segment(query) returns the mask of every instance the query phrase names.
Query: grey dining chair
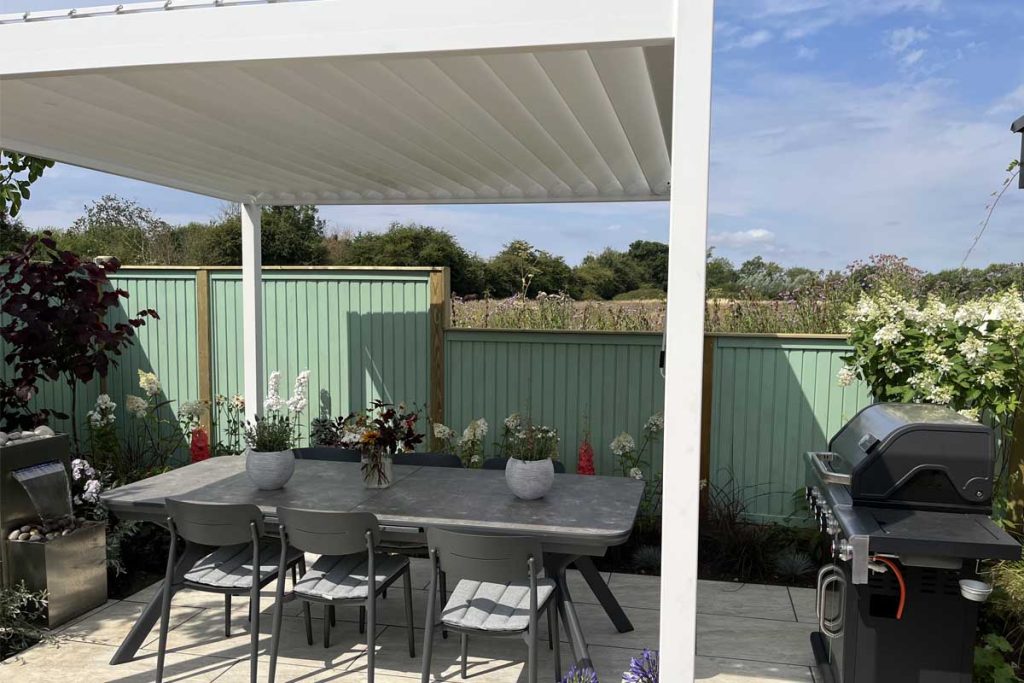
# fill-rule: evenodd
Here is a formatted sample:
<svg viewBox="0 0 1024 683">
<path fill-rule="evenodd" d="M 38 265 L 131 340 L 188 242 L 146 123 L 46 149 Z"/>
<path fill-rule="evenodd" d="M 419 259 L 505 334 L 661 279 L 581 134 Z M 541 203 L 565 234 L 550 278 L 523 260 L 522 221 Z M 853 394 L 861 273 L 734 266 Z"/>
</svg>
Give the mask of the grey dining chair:
<svg viewBox="0 0 1024 683">
<path fill-rule="evenodd" d="M 507 463 L 507 459 L 502 457 L 492 457 L 484 461 L 481 466 L 481 469 L 488 470 L 505 470 Z M 556 459 L 553 463 L 553 467 L 556 474 L 562 474 L 566 473 L 565 465 Z"/>
<path fill-rule="evenodd" d="M 537 649 L 539 615 L 546 611 L 554 656 L 556 681 L 561 679 L 557 607 L 557 585 L 552 579 L 540 576 L 544 556 L 539 541 L 533 537 L 480 535 L 431 528 L 427 532 L 432 572 L 426 615 L 421 682 L 428 683 L 430 676 L 433 638 L 437 616 L 437 583 L 440 573 L 444 572 L 457 581 L 451 596 L 440 609 L 440 621 L 443 626 L 460 634 L 461 676 L 467 678 L 469 637 L 473 635 L 507 637 L 523 637 L 528 647 L 528 682 L 537 683 Z"/>
<path fill-rule="evenodd" d="M 181 587 L 205 592 L 220 593 L 225 597 L 225 638 L 230 636 L 232 596 L 249 595 L 250 651 L 250 681 L 256 683 L 259 639 L 260 589 L 281 575 L 282 580 L 288 568 L 305 570 L 304 555 L 295 548 L 285 545 L 279 549 L 276 541 L 264 537 L 264 519 L 259 507 L 249 504 L 200 503 L 167 498 L 166 502 L 170 535 L 167 569 L 163 588 L 156 679 L 160 683 L 163 679 L 172 594 L 172 584 L 179 560 L 178 543 L 179 536 L 189 544 L 208 550 L 192 567 L 186 569 Z"/>
<path fill-rule="evenodd" d="M 376 517 L 369 513 L 359 513 L 305 510 L 281 507 L 278 512 L 282 564 L 287 549 L 292 547 L 320 555 L 313 565 L 299 577 L 293 588 L 293 596 L 302 601 L 307 616 L 306 627 L 307 642 L 312 645 L 312 631 L 308 615 L 311 602 L 323 605 L 323 644 L 329 647 L 334 606 L 359 606 L 361 621 L 366 620 L 368 682 L 373 683 L 375 666 L 376 604 L 378 596 L 401 576 L 404 580 L 405 606 L 410 657 L 415 657 L 410 564 L 407 557 L 380 553 L 377 546 L 380 536 L 380 529 Z M 273 619 L 269 682 L 274 683 L 279 645 L 284 597 L 284 575 L 279 573 Z"/>
</svg>

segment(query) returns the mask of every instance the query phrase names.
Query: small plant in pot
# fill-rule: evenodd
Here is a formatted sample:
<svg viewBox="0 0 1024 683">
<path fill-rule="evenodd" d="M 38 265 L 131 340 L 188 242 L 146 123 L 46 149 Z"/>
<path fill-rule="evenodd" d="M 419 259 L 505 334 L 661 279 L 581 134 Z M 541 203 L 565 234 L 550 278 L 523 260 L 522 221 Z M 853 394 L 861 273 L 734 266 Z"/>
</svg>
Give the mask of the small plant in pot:
<svg viewBox="0 0 1024 683">
<path fill-rule="evenodd" d="M 423 441 L 424 435 L 415 431 L 420 415 L 414 410 L 408 410 L 404 404 L 395 405 L 374 400 L 369 408 L 364 411 L 352 413 L 341 421 L 336 431 L 340 432 L 337 445 L 358 450 L 361 454 L 361 469 L 364 486 L 374 489 L 389 487 L 393 480 L 393 457 L 396 453 L 411 452 Z"/>
<path fill-rule="evenodd" d="M 547 426 L 524 423 L 516 414 L 506 419 L 503 449 L 508 459 L 505 471 L 506 481 L 511 491 L 519 498 L 526 500 L 532 500 L 540 498 L 547 494 L 554 482 L 554 469 L 553 460 L 558 458 L 559 437 L 556 429 Z"/>
<path fill-rule="evenodd" d="M 293 449 L 298 443 L 301 429 L 299 419 L 308 404 L 306 396 L 310 372 L 306 370 L 296 376 L 292 397 L 284 401 L 279 394 L 281 373 L 277 371 L 271 373 L 268 384 L 268 394 L 264 404 L 265 414 L 245 423 L 243 437 L 248 449 L 246 456 L 246 472 L 254 484 L 261 490 L 274 490 L 282 488 L 294 473 L 295 461 Z"/>
</svg>

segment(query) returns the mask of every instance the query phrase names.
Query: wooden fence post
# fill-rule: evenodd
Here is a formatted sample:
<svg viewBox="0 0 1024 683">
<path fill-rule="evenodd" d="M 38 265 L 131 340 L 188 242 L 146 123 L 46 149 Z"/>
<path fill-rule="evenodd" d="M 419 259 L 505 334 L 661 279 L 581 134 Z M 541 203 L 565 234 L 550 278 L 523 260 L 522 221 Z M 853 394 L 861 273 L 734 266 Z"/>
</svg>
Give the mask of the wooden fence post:
<svg viewBox="0 0 1024 683">
<path fill-rule="evenodd" d="M 429 404 L 428 409 L 431 422 L 445 422 L 445 334 L 451 323 L 450 272 L 449 268 L 431 271 L 429 278 L 429 323 L 430 327 L 429 372 Z M 437 447 L 431 428 L 429 436 L 433 449 Z"/>
<path fill-rule="evenodd" d="M 216 409 L 213 405 L 212 384 L 212 332 L 210 314 L 210 296 L 209 271 L 204 268 L 197 268 L 195 276 L 197 324 L 198 391 L 200 400 L 206 408 L 201 419 L 201 424 L 213 440 L 213 436 L 211 432 L 213 419 L 212 413 Z"/>
</svg>

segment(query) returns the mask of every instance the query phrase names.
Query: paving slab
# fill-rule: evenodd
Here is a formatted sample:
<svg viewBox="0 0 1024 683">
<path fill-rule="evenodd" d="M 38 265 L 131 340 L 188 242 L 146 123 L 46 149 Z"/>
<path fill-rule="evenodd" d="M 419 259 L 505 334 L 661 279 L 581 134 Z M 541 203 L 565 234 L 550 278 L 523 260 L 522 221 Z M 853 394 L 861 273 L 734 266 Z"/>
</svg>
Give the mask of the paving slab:
<svg viewBox="0 0 1024 683">
<path fill-rule="evenodd" d="M 697 612 L 701 614 L 732 616 L 794 622 L 796 618 L 787 587 L 755 584 L 712 581 L 699 581 Z"/>
<path fill-rule="evenodd" d="M 792 587 L 788 589 L 790 595 L 798 621 L 810 623 L 816 623 L 817 619 L 815 602 L 816 590 L 808 588 L 800 588 Z"/>
<path fill-rule="evenodd" d="M 811 671 L 807 666 L 782 665 L 728 658 L 697 656 L 695 681 L 710 683 L 813 683 Z"/>
<path fill-rule="evenodd" d="M 717 615 L 697 614 L 697 655 L 732 658 L 772 664 L 793 665 L 807 667 L 813 665 L 813 656 L 809 642 L 809 635 L 817 626 L 794 621 L 787 622 L 767 619 Z"/>
</svg>

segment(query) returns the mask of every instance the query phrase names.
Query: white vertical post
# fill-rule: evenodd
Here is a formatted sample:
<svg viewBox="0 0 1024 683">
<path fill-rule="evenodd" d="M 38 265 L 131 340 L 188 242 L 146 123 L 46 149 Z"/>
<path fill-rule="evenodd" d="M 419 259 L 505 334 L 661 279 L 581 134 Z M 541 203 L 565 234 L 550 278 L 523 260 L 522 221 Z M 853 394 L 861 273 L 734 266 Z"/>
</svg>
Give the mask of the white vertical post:
<svg viewBox="0 0 1024 683">
<path fill-rule="evenodd" d="M 660 612 L 660 673 L 662 681 L 693 681 L 696 639 L 696 608 L 704 306 L 710 130 L 713 0 L 677 0 L 674 52 L 671 189 L 669 243 L 669 279 L 666 328 L 665 449 L 663 477 L 662 574 Z"/>
<path fill-rule="evenodd" d="M 243 355 L 244 394 L 246 406 L 245 413 L 249 420 L 262 413 L 263 401 L 263 350 L 261 269 L 262 265 L 261 244 L 261 205 L 244 203 L 240 205 L 242 238 Z"/>
</svg>

